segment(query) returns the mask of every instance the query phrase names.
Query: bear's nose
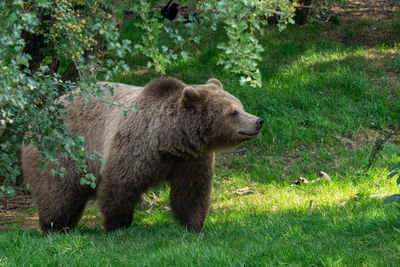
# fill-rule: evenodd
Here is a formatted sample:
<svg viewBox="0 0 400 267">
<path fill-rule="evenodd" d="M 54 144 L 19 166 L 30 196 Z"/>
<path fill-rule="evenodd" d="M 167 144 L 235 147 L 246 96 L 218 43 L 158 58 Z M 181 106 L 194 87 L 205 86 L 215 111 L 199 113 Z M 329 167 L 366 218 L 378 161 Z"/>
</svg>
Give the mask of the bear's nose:
<svg viewBox="0 0 400 267">
<path fill-rule="evenodd" d="M 259 128 L 259 130 L 262 126 L 264 122 L 263 119 L 259 118 L 258 119 L 256 122 L 257 128 Z"/>
</svg>

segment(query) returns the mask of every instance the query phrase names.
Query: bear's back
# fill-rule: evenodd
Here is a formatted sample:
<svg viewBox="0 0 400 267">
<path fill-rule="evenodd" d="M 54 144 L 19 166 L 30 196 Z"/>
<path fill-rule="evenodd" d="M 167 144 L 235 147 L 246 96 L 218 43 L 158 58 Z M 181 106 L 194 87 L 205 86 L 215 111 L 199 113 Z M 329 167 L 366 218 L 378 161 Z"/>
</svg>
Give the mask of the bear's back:
<svg viewBox="0 0 400 267">
<path fill-rule="evenodd" d="M 143 91 L 144 87 L 135 86 L 121 83 L 103 82 L 98 82 L 97 84 L 101 86 L 114 88 L 114 92 L 113 96 L 109 96 L 109 99 L 116 100 L 114 101 L 124 100 L 128 102 L 134 103 L 138 95 Z"/>
<path fill-rule="evenodd" d="M 104 155 L 106 154 L 111 141 L 113 137 L 118 129 L 120 121 L 124 119 L 121 111 L 126 110 L 127 106 L 125 104 L 115 105 L 108 109 L 105 104 L 94 100 L 88 105 L 85 104 L 84 98 L 75 98 L 72 103 L 66 101 L 67 114 L 68 118 L 65 122 L 70 131 L 76 135 L 83 136 L 86 140 L 86 150 L 91 152 L 97 151 Z M 137 97 L 144 88 L 120 83 L 99 82 L 98 85 L 112 87 L 114 92 L 112 96 L 108 95 L 105 102 L 120 101 L 125 101 L 128 103 L 135 103 Z M 99 161 L 88 161 L 90 171 L 97 174 L 100 169 Z"/>
</svg>

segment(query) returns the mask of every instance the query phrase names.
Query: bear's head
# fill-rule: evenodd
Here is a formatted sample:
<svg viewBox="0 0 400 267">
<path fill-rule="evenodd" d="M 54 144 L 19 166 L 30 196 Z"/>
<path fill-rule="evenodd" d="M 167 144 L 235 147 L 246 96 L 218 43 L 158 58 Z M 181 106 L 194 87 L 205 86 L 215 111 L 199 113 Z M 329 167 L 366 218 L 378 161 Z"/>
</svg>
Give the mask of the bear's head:
<svg viewBox="0 0 400 267">
<path fill-rule="evenodd" d="M 242 142 L 256 137 L 259 133 L 263 124 L 263 119 L 246 112 L 241 102 L 235 97 L 223 89 L 221 82 L 213 77 L 203 85 L 186 85 L 181 92 L 179 103 L 180 107 L 187 114 L 186 121 L 190 120 L 189 132 L 196 134 L 205 145 L 207 150 L 229 150 L 234 148 Z"/>
</svg>

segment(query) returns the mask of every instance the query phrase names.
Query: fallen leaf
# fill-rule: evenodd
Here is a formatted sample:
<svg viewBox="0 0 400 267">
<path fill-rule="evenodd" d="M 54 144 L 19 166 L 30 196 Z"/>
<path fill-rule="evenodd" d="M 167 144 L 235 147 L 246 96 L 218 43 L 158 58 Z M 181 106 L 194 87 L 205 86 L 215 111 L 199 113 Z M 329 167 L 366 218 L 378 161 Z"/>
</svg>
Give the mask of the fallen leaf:
<svg viewBox="0 0 400 267">
<path fill-rule="evenodd" d="M 294 181 L 295 186 L 296 185 L 299 185 L 304 183 L 305 184 L 309 183 L 308 180 L 302 177 L 301 176 L 298 180 Z"/>
<path fill-rule="evenodd" d="M 254 194 L 255 192 L 249 189 L 251 188 L 247 187 L 243 187 L 245 188 L 238 189 L 233 192 L 233 193 L 241 195 L 246 194 Z"/>
</svg>

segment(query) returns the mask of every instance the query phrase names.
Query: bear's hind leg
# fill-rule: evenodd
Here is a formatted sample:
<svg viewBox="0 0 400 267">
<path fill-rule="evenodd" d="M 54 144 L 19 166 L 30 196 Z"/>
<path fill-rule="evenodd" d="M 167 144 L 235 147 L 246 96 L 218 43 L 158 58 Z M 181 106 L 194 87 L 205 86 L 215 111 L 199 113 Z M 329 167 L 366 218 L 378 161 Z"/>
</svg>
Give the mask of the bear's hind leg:
<svg viewBox="0 0 400 267">
<path fill-rule="evenodd" d="M 55 216 L 51 219 L 49 221 L 46 217 L 46 219 L 42 219 L 42 217 L 40 217 L 40 227 L 44 233 L 55 232 L 61 231 L 64 230 L 69 230 L 75 228 L 82 216 L 85 207 L 85 203 L 79 206 L 75 206 L 74 209 L 77 211 L 73 211 L 70 215 L 66 214 Z"/>
<path fill-rule="evenodd" d="M 84 201 L 80 203 L 75 206 L 75 210 L 71 213 L 69 220 L 69 223 L 67 224 L 67 228 L 72 229 L 76 227 L 76 226 L 79 222 L 81 218 L 83 213 L 86 206 L 87 200 Z"/>
<path fill-rule="evenodd" d="M 77 224 L 81 217 L 87 201 L 88 197 L 81 194 L 75 193 L 77 194 L 68 194 L 58 195 L 58 197 L 54 196 L 51 199 L 48 193 L 44 199 L 39 197 L 37 202 L 39 214 L 40 227 L 44 233 L 55 232 L 74 228 Z"/>
</svg>

